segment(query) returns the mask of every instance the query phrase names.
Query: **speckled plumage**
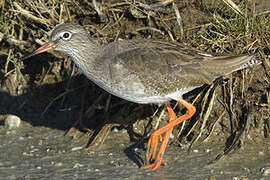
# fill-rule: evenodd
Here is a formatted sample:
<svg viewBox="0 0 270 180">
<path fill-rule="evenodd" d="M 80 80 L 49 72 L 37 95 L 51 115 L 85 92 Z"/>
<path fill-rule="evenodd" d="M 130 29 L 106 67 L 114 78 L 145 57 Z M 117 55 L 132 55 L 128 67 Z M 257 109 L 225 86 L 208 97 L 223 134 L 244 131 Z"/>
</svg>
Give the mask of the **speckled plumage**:
<svg viewBox="0 0 270 180">
<path fill-rule="evenodd" d="M 251 65 L 259 63 L 259 61 L 255 60 L 254 55 L 215 55 L 198 51 L 183 44 L 156 40 L 129 40 L 117 41 L 104 46 L 100 46 L 93 42 L 86 31 L 80 25 L 71 23 L 57 25 L 52 31 L 50 38 L 55 45 L 54 49 L 68 54 L 87 77 L 101 87 L 110 93 L 129 101 L 145 104 L 150 103 L 161 104 L 166 103 L 172 99 L 176 100 L 187 92 L 204 84 L 209 84 L 218 77 L 222 76 Z M 65 41 L 62 37 L 65 32 L 70 32 L 71 37 Z"/>
</svg>

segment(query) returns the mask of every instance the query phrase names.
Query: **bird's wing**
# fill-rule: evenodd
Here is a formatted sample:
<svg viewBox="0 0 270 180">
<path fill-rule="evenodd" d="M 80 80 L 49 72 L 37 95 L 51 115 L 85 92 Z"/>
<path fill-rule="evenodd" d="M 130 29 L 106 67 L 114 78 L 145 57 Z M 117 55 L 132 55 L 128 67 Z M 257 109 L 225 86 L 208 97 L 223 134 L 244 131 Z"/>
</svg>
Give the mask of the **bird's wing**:
<svg viewBox="0 0 270 180">
<path fill-rule="evenodd" d="M 218 55 L 207 53 L 203 53 L 197 50 L 191 48 L 183 44 L 162 41 L 148 40 L 139 40 L 135 41 L 119 41 L 106 46 L 105 50 L 114 52 L 103 54 L 109 54 L 111 55 L 103 58 L 104 63 L 107 64 L 109 76 L 112 81 L 110 82 L 123 82 L 122 80 L 126 78 L 129 81 L 137 81 L 147 88 L 151 88 L 151 91 L 155 90 L 164 93 L 174 92 L 180 89 L 185 89 L 198 87 L 204 84 L 210 84 L 216 78 L 230 73 L 245 66 L 252 60 L 253 56 L 249 55 L 236 56 L 230 55 Z"/>
<path fill-rule="evenodd" d="M 170 43 L 161 41 L 152 41 L 125 41 L 116 43 L 109 49 L 114 49 L 114 52 L 110 53 L 109 52 L 103 54 L 110 54 L 110 56 L 101 58 L 107 66 L 109 71 L 110 82 L 118 83 L 123 82 L 123 79 L 128 79 L 128 81 L 134 81 L 138 80 L 144 86 L 151 88 L 151 91 L 154 90 L 166 93 L 173 92 L 178 89 L 182 89 L 198 87 L 206 83 L 210 83 L 213 81 L 214 77 L 202 68 L 201 64 L 204 60 L 206 56 L 200 55 L 199 52 L 189 48 L 183 45 Z"/>
</svg>

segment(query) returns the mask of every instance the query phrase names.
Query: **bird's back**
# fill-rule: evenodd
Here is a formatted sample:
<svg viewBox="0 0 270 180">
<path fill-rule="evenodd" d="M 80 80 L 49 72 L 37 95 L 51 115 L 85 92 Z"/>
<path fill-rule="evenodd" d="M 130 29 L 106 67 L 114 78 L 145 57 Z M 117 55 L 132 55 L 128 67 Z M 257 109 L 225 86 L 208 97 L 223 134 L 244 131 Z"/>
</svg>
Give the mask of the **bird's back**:
<svg viewBox="0 0 270 180">
<path fill-rule="evenodd" d="M 241 55 L 237 56 L 227 55 L 223 56 L 203 53 L 194 49 L 188 47 L 183 44 L 173 43 L 164 41 L 146 40 L 130 40 L 126 41 L 118 41 L 103 47 L 103 55 L 96 59 L 96 63 L 97 69 L 101 68 L 105 68 L 103 78 L 106 87 L 102 87 L 111 93 L 128 100 L 139 103 L 164 103 L 172 99 L 176 99 L 180 97 L 185 93 L 204 84 L 211 84 L 216 78 L 257 63 L 260 61 L 255 60 L 254 55 Z"/>
</svg>

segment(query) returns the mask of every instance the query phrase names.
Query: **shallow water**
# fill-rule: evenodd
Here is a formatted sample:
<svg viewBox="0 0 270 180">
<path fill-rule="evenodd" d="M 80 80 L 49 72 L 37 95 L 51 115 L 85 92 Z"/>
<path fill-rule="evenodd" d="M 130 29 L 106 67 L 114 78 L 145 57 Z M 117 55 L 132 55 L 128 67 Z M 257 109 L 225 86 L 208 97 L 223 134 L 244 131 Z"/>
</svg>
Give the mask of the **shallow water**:
<svg viewBox="0 0 270 180">
<path fill-rule="evenodd" d="M 34 127 L 25 122 L 17 129 L 9 131 L 4 126 L 0 126 L 0 137 L 1 141 L 0 148 L 0 179 L 241 179 L 245 178 L 250 179 L 266 179 L 270 176 L 263 176 L 262 168 L 270 167 L 270 155 L 269 151 L 270 145 L 269 141 L 257 144 L 253 142 L 246 143 L 245 148 L 236 151 L 225 157 L 213 164 L 207 166 L 207 163 L 214 159 L 218 153 L 222 150 L 224 144 L 222 142 L 218 143 L 210 142 L 200 145 L 196 145 L 190 153 L 187 152 L 187 147 L 181 148 L 171 145 L 168 146 L 165 158 L 167 165 L 160 168 L 154 172 L 150 170 L 140 170 L 138 161 L 134 161 L 136 155 L 140 158 L 144 159 L 145 149 L 141 148 L 132 149 L 128 136 L 125 130 L 117 132 L 112 132 L 101 149 L 95 152 L 91 151 L 87 152 L 77 151 L 71 151 L 75 147 L 80 147 L 79 142 L 71 137 L 63 136 L 64 131 L 60 130 L 42 127 Z"/>
</svg>

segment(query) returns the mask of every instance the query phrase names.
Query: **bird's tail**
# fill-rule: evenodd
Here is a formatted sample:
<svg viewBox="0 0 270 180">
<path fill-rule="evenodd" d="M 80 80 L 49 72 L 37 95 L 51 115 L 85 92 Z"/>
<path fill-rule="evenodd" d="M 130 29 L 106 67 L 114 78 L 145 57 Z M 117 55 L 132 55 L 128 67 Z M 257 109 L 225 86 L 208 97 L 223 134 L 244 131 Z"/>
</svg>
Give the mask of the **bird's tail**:
<svg viewBox="0 0 270 180">
<path fill-rule="evenodd" d="M 213 76 L 218 77 L 224 75 L 226 75 L 239 70 L 250 67 L 254 65 L 262 63 L 263 62 L 259 59 L 258 54 L 254 55 L 246 55 L 226 56 L 216 56 L 208 57 L 208 60 L 203 62 L 204 63 L 206 63 L 203 66 L 205 70 L 213 75 Z"/>
</svg>

